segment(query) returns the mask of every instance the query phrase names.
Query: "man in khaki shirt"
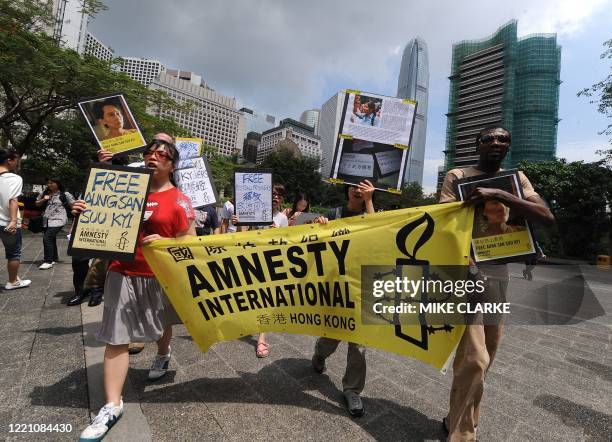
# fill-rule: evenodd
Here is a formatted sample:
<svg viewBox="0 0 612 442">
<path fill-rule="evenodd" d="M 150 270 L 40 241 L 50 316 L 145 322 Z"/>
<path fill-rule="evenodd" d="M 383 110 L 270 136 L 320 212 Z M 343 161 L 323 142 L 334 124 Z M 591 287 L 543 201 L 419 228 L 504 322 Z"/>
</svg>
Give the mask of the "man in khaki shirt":
<svg viewBox="0 0 612 442">
<path fill-rule="evenodd" d="M 476 428 L 478 424 L 480 402 L 483 394 L 485 375 L 493 361 L 501 340 L 503 324 L 489 325 L 477 321 L 476 325 L 468 325 L 458 346 L 453 366 L 453 382 L 451 391 L 449 412 L 442 422 L 449 434 L 448 440 L 452 442 L 461 441 L 474 441 Z M 453 202 L 458 200 L 454 190 L 454 182 L 459 179 L 498 172 L 501 168 L 501 164 L 510 149 L 510 131 L 500 126 L 492 126 L 481 130 L 476 139 L 479 160 L 477 166 L 450 170 L 446 175 L 440 197 L 440 203 Z M 509 207 L 513 212 L 531 221 L 550 225 L 554 224 L 554 217 L 544 202 L 536 192 L 526 176 L 519 170 L 519 177 L 525 200 L 499 189 L 477 188 L 466 198 L 466 204 L 477 204 L 489 200 L 497 200 Z M 487 279 L 487 289 L 485 295 L 487 300 L 505 300 L 508 282 L 507 265 L 480 265 L 479 270 Z"/>
</svg>

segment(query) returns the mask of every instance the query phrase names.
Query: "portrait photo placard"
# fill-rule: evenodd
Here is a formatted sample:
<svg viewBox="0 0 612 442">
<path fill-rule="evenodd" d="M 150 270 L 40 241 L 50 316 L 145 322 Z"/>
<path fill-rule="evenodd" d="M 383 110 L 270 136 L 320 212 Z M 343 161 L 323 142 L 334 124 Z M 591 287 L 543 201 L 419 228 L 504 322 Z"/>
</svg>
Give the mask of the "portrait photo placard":
<svg viewBox="0 0 612 442">
<path fill-rule="evenodd" d="M 238 219 L 237 225 L 271 225 L 273 221 L 272 198 L 272 188 L 273 178 L 271 169 L 242 169 L 234 173 L 234 179 L 235 213 Z"/>
<path fill-rule="evenodd" d="M 126 154 L 143 148 L 146 144 L 145 140 L 127 103 L 124 96 L 120 93 L 112 94 L 85 99 L 78 102 L 78 106 L 93 135 L 99 147 L 116 154 Z"/>
<path fill-rule="evenodd" d="M 210 205 L 216 204 L 218 197 L 214 183 L 211 177 L 209 164 L 205 158 L 200 157 L 190 159 L 192 162 L 192 167 L 174 170 L 174 176 L 177 186 L 191 201 L 193 208 L 201 208 Z"/>
<path fill-rule="evenodd" d="M 533 231 L 529 222 L 522 216 L 516 213 L 500 200 L 488 200 L 475 206 L 475 214 L 472 237 L 472 253 L 476 263 L 494 263 L 523 262 L 536 257 L 537 253 Z M 457 180 L 455 184 L 458 199 L 464 201 L 474 189 L 479 187 L 501 189 L 519 198 L 524 199 L 520 182 L 520 178 L 517 170 L 500 171 L 495 174 L 483 175 Z"/>
<path fill-rule="evenodd" d="M 68 251 L 68 255 L 128 261 L 134 260 L 139 235 L 146 206 L 152 171 L 145 169 L 96 163 L 92 165 L 82 199 L 87 202 L 87 209 L 78 216 L 72 230 Z"/>
</svg>

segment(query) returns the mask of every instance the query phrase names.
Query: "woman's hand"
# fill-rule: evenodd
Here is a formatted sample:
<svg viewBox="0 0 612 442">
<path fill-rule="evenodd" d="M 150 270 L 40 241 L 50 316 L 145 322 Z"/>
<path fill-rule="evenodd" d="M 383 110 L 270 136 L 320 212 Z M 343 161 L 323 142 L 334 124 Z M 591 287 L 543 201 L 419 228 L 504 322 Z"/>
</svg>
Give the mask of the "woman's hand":
<svg viewBox="0 0 612 442">
<path fill-rule="evenodd" d="M 87 208 L 87 203 L 83 200 L 77 200 L 72 204 L 71 211 L 71 212 L 73 216 L 77 216 L 81 213 L 85 211 Z"/>
<path fill-rule="evenodd" d="M 324 216 L 320 216 L 313 221 L 316 223 L 322 224 L 324 225 L 328 223 L 329 221 L 329 219 L 328 218 Z"/>
<path fill-rule="evenodd" d="M 375 188 L 369 180 L 365 180 L 361 182 L 360 182 L 358 186 L 363 196 L 364 202 L 371 201 L 375 190 Z"/>
<path fill-rule="evenodd" d="M 292 220 L 296 220 L 302 213 L 303 212 L 297 211 L 291 216 L 290 220 L 291 219 Z"/>
<path fill-rule="evenodd" d="M 105 149 L 101 149 L 97 151 L 98 159 L 101 162 L 110 162 L 112 159 L 114 155 L 113 153 Z"/>
<path fill-rule="evenodd" d="M 152 234 L 144 237 L 142 242 L 144 243 L 142 244 L 148 244 L 158 240 L 164 239 L 165 238 L 158 234 Z"/>
</svg>

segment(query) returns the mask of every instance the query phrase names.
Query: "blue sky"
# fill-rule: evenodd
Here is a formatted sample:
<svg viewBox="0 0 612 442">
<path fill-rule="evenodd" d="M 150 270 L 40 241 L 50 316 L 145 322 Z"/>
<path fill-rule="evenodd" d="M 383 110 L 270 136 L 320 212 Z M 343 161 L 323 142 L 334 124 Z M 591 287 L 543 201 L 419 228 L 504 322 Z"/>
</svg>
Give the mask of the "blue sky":
<svg viewBox="0 0 612 442">
<path fill-rule="evenodd" d="M 572 160 L 596 160 L 595 150 L 610 146 L 606 136 L 596 134 L 608 124 L 586 97 L 575 97 L 578 91 L 604 78 L 610 70 L 610 60 L 601 60 L 602 42 L 612 38 L 612 0 L 538 0 L 516 0 L 512 3 L 488 0 L 452 1 L 422 1 L 388 0 L 374 4 L 369 0 L 312 0 L 308 2 L 288 2 L 281 0 L 183 0 L 179 3 L 160 0 L 148 0 L 146 9 L 136 0 L 106 0 L 109 10 L 96 17 L 90 25 L 90 30 L 120 55 L 155 58 L 167 66 L 197 72 L 217 91 L 237 98 L 239 104 L 283 118 L 297 118 L 303 110 L 319 106 L 339 89 L 352 88 L 387 95 L 395 95 L 402 50 L 407 41 L 418 35 L 427 42 L 430 62 L 430 81 L 426 160 L 423 184 L 427 191 L 433 190 L 444 147 L 452 44 L 460 40 L 485 38 L 510 19 L 518 19 L 519 37 L 536 32 L 555 32 L 562 51 L 558 142 L 557 155 Z"/>
</svg>

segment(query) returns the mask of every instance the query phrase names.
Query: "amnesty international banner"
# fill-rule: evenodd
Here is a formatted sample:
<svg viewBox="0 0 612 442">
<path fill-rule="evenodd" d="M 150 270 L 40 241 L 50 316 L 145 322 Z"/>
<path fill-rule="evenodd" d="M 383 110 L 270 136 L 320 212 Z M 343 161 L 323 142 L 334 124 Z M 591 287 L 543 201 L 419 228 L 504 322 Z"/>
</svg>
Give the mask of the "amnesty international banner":
<svg viewBox="0 0 612 442">
<path fill-rule="evenodd" d="M 444 368 L 463 333 L 464 325 L 438 327 L 433 325 L 374 323 L 362 320 L 362 266 L 387 266 L 392 269 L 399 265 L 467 265 L 473 221 L 473 210 L 454 203 L 391 211 L 340 219 L 325 225 L 315 224 L 221 235 L 160 240 L 142 248 L 144 255 L 197 345 L 203 352 L 215 343 L 261 332 L 285 332 L 327 337 L 354 342 L 416 358 L 440 369 Z"/>
</svg>

